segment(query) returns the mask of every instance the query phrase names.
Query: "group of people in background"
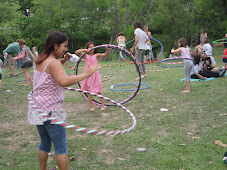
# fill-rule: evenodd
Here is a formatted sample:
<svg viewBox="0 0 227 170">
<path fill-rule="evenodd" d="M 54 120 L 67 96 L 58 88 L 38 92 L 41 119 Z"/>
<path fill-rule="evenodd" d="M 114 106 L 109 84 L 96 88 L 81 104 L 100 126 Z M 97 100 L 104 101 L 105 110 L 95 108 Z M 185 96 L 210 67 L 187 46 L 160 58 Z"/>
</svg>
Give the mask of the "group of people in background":
<svg viewBox="0 0 227 170">
<path fill-rule="evenodd" d="M 34 62 L 37 59 L 38 55 L 37 49 L 36 45 L 33 49 L 34 53 L 32 53 L 30 49 L 26 44 L 28 43 L 22 39 L 17 39 L 16 42 L 10 43 L 7 48 L 3 51 L 4 58 L 4 62 L 7 67 L 8 67 L 9 71 L 9 76 L 12 77 L 17 76 L 19 75 L 15 74 L 15 63 L 18 70 L 20 66 L 20 61 L 21 63 L 21 67 L 25 76 L 26 82 L 25 86 L 30 86 L 31 82 L 32 84 L 32 79 L 29 73 L 28 74 L 28 69 L 33 66 L 32 60 L 32 58 Z M 2 74 L 2 70 L 0 70 L 0 91 L 2 88 L 1 84 Z M 0 65 L 2 68 L 2 61 L 0 58 Z M 13 57 L 13 55 L 16 55 L 16 57 Z"/>
<path fill-rule="evenodd" d="M 182 91 L 183 92 L 190 92 L 190 79 L 200 79 L 204 80 L 211 77 L 223 77 L 226 72 L 227 68 L 227 48 L 225 49 L 223 57 L 223 62 L 224 64 L 223 69 L 219 69 L 216 65 L 216 62 L 213 56 L 212 47 L 212 45 L 208 42 L 207 35 L 207 34 L 204 29 L 201 30 L 200 39 L 200 43 L 193 43 L 194 51 L 191 52 L 191 50 L 186 44 L 186 39 L 182 38 L 178 41 L 178 49 L 173 49 L 172 48 L 171 53 L 180 53 L 182 58 L 186 58 L 188 59 L 184 59 L 184 74 L 186 85 L 186 90 Z M 226 33 L 225 38 L 227 38 L 227 34 Z M 195 57 L 194 58 L 193 60 L 191 56 Z M 226 46 L 225 42 L 224 45 Z"/>
<path fill-rule="evenodd" d="M 31 51 L 24 40 L 18 39 L 17 42 L 11 43 L 4 51 L 4 56 L 10 71 L 10 76 L 16 76 L 14 73 L 14 62 L 21 58 L 23 62 L 22 68 L 26 79 L 26 87 L 31 84 L 32 80 L 28 72 L 28 68 L 32 67 L 33 64 L 30 58 L 33 58 L 35 65 L 33 75 L 33 89 L 31 93 L 33 103 L 36 103 L 37 107 L 50 115 L 55 117 L 61 121 L 64 121 L 66 117 L 66 113 L 62 106 L 64 98 L 64 89 L 63 87 L 72 85 L 82 81 L 81 89 L 84 90 L 102 94 L 102 86 L 99 72 L 97 71 L 101 68 L 98 64 L 98 59 L 107 56 L 109 52 L 109 48 L 106 48 L 106 53 L 97 53 L 97 49 L 91 49 L 95 46 L 95 42 L 88 42 L 85 49 L 76 50 L 75 53 L 80 56 L 85 52 L 87 53 L 84 58 L 85 66 L 84 72 L 81 75 L 67 76 L 62 65 L 74 56 L 70 53 L 66 53 L 68 50 L 67 46 L 68 44 L 68 39 L 66 35 L 57 31 L 51 31 L 45 42 L 45 47 L 42 53 L 38 57 L 37 49 L 36 47 L 33 55 Z M 38 113 L 29 101 L 28 122 L 32 125 L 36 125 L 41 140 L 38 151 L 40 169 L 47 169 L 48 152 L 50 152 L 52 143 L 54 144 L 57 165 L 61 169 L 68 169 L 68 156 L 66 134 L 65 128 L 57 124 L 54 124 L 45 117 Z M 140 22 L 135 22 L 134 27 L 135 41 L 130 51 L 134 53 L 138 63 L 144 63 L 144 57 L 145 53 L 148 48 L 149 41 L 150 33 L 143 30 Z M 117 41 L 119 46 L 125 49 L 125 43 L 127 40 L 122 32 L 120 33 Z M 146 73 L 145 64 L 140 64 L 140 69 L 142 78 L 146 78 Z M 90 108 L 90 111 L 94 111 L 93 103 L 91 95 L 88 95 L 88 99 Z M 100 110 L 105 110 L 104 100 L 101 97 L 101 106 Z M 14 53 L 16 53 L 17 57 L 13 57 Z"/>
<path fill-rule="evenodd" d="M 68 39 L 66 35 L 61 32 L 55 31 L 51 31 L 45 42 L 45 47 L 42 53 L 38 56 L 37 48 L 33 47 L 34 54 L 26 44 L 26 41 L 19 39 L 15 42 L 11 43 L 4 51 L 4 57 L 10 72 L 10 76 L 16 76 L 14 72 L 14 67 L 15 61 L 22 59 L 23 63 L 21 67 L 26 79 L 26 86 L 29 86 L 33 82 L 33 89 L 31 93 L 33 103 L 36 103 L 37 107 L 44 112 L 55 117 L 60 121 L 64 121 L 66 117 L 66 113 L 62 106 L 64 98 L 64 87 L 72 85 L 82 81 L 81 88 L 83 90 L 93 92 L 102 95 L 102 87 L 100 75 L 98 70 L 101 68 L 98 64 L 98 60 L 108 55 L 109 49 L 107 46 L 105 53 L 97 53 L 94 42 L 88 42 L 85 49 L 76 50 L 75 52 L 79 57 L 86 52 L 86 55 L 84 56 L 85 68 L 83 73 L 78 75 L 67 76 L 62 65 L 74 57 L 72 54 L 67 52 Z M 28 121 L 31 125 L 36 125 L 41 140 L 38 151 L 40 169 L 47 169 L 48 154 L 51 150 L 52 142 L 54 145 L 57 165 L 61 169 L 68 169 L 68 155 L 66 135 L 66 131 L 64 127 L 48 120 L 40 114 L 38 114 L 36 109 L 29 102 Z M 184 37 L 178 40 L 178 49 L 172 49 L 171 53 L 180 53 L 184 58 L 184 73 L 186 84 L 186 88 L 183 92 L 187 93 L 190 92 L 190 78 L 197 78 L 206 79 L 208 76 L 203 73 L 210 72 L 214 75 L 223 76 L 225 69 L 221 70 L 216 67 L 216 63 L 212 55 L 212 46 L 208 43 L 206 31 L 204 29 L 201 33 L 201 44 L 195 46 L 195 50 L 191 52 Z M 150 42 L 151 34 L 146 25 L 143 30 L 141 22 L 135 22 L 134 29 L 135 40 L 130 52 L 135 53 L 135 57 L 139 65 L 142 79 L 146 77 L 146 69 L 145 64 L 147 57 L 151 61 L 152 56 L 150 52 L 152 52 L 152 47 Z M 117 39 L 118 46 L 125 48 L 127 40 L 123 33 L 120 32 Z M 90 111 L 94 111 L 92 96 L 88 95 Z M 227 47 L 223 56 L 223 60 L 226 69 L 227 59 Z M 33 66 L 34 65 L 33 81 L 29 74 L 28 69 Z M 104 100 L 100 98 L 101 106 L 100 110 L 105 110 Z M 0 59 L 0 88 L 1 86 L 2 61 Z M 123 58 L 126 58 L 125 54 L 122 52 Z M 120 53 L 119 55 L 120 62 L 122 57 Z M 194 60 L 192 60 L 192 55 L 194 56 Z M 13 57 L 16 52 L 17 56 Z M 75 61 L 79 61 L 77 57 Z M 33 64 L 31 58 L 32 58 L 34 62 Z"/>
<path fill-rule="evenodd" d="M 134 29 L 135 29 L 134 33 L 135 37 L 135 41 L 132 48 L 130 50 L 131 54 L 135 52 L 135 57 L 138 63 L 140 63 L 140 66 L 139 66 L 141 73 L 141 77 L 142 79 L 146 77 L 146 71 L 145 64 L 147 63 L 151 63 L 151 60 L 155 58 L 154 57 L 152 50 L 151 40 L 152 36 L 147 25 L 143 26 L 145 27 L 143 29 L 142 26 L 140 22 L 136 22 L 134 25 Z M 126 44 L 127 40 L 123 32 L 121 32 L 118 34 L 117 41 L 118 46 L 126 49 Z M 126 55 L 123 51 L 119 50 L 119 60 L 121 63 L 122 59 L 126 59 Z M 139 78 L 135 79 L 138 80 Z"/>
</svg>

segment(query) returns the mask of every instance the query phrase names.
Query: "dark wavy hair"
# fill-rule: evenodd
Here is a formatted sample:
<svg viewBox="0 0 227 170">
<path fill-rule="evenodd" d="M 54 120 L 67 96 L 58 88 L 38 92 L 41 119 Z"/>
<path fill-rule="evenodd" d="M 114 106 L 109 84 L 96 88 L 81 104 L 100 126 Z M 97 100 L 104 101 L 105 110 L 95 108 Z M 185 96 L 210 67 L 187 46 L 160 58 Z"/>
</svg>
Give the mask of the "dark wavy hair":
<svg viewBox="0 0 227 170">
<path fill-rule="evenodd" d="M 56 44 L 60 45 L 61 44 L 67 40 L 68 40 L 68 38 L 64 33 L 57 31 L 50 31 L 49 35 L 46 40 L 44 49 L 43 51 L 39 56 L 36 62 L 34 63 L 39 64 L 43 62 L 43 61 L 49 57 L 52 52 L 54 52 L 54 45 Z"/>
<path fill-rule="evenodd" d="M 95 48 L 96 44 L 92 41 L 88 42 L 86 45 L 86 49 L 88 49 L 89 45 L 93 44 Z M 97 52 L 97 49 L 94 49 L 94 54 L 98 53 Z"/>
<path fill-rule="evenodd" d="M 194 65 L 195 65 L 199 64 L 201 55 L 197 55 L 195 56 L 194 57 L 194 61 L 193 59 Z"/>
<path fill-rule="evenodd" d="M 135 22 L 134 25 L 134 29 L 139 28 L 142 30 L 143 30 L 142 26 L 140 22 Z"/>
</svg>

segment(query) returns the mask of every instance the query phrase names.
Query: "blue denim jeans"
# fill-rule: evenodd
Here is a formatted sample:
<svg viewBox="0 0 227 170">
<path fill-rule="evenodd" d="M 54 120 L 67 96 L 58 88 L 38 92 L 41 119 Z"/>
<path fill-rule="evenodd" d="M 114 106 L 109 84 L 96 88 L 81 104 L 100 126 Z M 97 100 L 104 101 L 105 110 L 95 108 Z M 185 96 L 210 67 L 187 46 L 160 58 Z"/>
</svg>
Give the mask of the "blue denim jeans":
<svg viewBox="0 0 227 170">
<path fill-rule="evenodd" d="M 119 60 L 121 61 L 122 60 L 122 56 L 124 57 L 124 59 L 126 59 L 126 53 L 121 50 L 118 50 L 119 51 Z M 125 45 L 124 47 L 122 47 L 122 48 L 126 49 Z M 120 46 L 121 47 L 121 46 Z"/>
<path fill-rule="evenodd" d="M 66 131 L 66 129 L 62 126 L 54 124 L 50 124 L 50 121 L 46 121 L 48 122 L 44 122 L 44 125 L 37 125 L 37 127 L 41 140 L 41 142 L 39 146 L 39 150 L 43 150 L 42 151 L 47 153 L 50 152 L 52 144 L 53 143 L 55 150 L 55 154 L 66 154 L 68 153 L 67 148 Z"/>
<path fill-rule="evenodd" d="M 17 71 L 20 67 L 21 65 L 22 67 L 23 63 L 22 59 L 20 59 L 16 61 L 16 69 Z M 20 65 L 20 63 L 21 63 L 21 64 Z"/>
</svg>

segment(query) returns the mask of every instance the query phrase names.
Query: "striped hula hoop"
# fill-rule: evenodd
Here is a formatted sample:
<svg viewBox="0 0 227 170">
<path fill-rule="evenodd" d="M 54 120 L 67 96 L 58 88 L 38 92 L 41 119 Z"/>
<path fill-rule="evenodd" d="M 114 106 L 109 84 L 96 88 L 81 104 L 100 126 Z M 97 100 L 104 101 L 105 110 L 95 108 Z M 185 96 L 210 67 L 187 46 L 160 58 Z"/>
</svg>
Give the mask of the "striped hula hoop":
<svg viewBox="0 0 227 170">
<path fill-rule="evenodd" d="M 60 121 L 54 117 L 51 116 L 47 113 L 41 109 L 39 109 L 37 105 L 33 102 L 32 97 L 32 90 L 28 95 L 28 101 L 31 105 L 34 110 L 35 108 L 37 112 L 55 124 L 61 125 L 62 126 L 68 129 L 75 130 L 79 132 L 88 133 L 86 134 L 103 135 L 113 135 L 124 134 L 129 132 L 136 127 L 136 119 L 132 113 L 127 108 L 113 100 L 98 94 L 89 92 L 87 91 L 81 91 L 83 90 L 67 87 L 65 87 L 65 89 L 80 92 L 87 93 L 91 95 L 98 96 L 96 97 L 102 98 L 111 102 L 120 107 L 124 110 L 129 114 L 133 121 L 133 125 L 130 128 L 122 130 L 114 131 L 109 131 L 105 130 L 99 131 L 100 130 L 89 129 L 84 127 L 80 127 L 76 125 L 72 125 L 63 121 Z"/>
<path fill-rule="evenodd" d="M 163 46 L 161 42 L 153 38 L 148 38 L 151 40 L 153 40 L 159 43 L 161 47 L 161 51 L 158 56 L 159 57 L 157 57 L 154 59 L 153 59 L 150 61 L 142 63 L 137 63 L 140 64 L 145 64 L 153 62 L 156 60 L 162 55 L 163 51 Z M 125 59 L 122 54 L 122 51 L 120 51 L 120 55 L 123 60 L 129 63 L 133 64 L 133 63 Z M 134 39 L 132 40 L 127 43 L 126 44 L 126 45 L 131 42 L 136 40 Z"/>
<path fill-rule="evenodd" d="M 129 63 L 112 63 L 114 64 L 109 64 L 101 65 L 101 67 L 111 67 L 124 66 L 129 65 Z"/>
<path fill-rule="evenodd" d="M 176 67 L 183 67 L 184 65 L 173 66 L 169 66 L 171 64 L 179 64 L 177 63 L 166 63 L 165 61 L 173 60 L 177 60 L 182 59 L 192 60 L 192 58 L 180 57 L 174 57 L 170 58 L 164 59 L 158 62 L 157 65 L 163 67 L 175 68 Z M 168 66 L 161 65 L 162 64 L 168 64 Z M 179 62 L 180 65 L 182 62 Z"/>
<path fill-rule="evenodd" d="M 139 90 L 141 83 L 141 78 L 140 71 L 138 63 L 137 63 L 135 58 L 130 52 L 125 49 L 121 47 L 119 47 L 115 45 L 105 44 L 106 45 L 101 45 L 93 47 L 90 51 L 95 49 L 100 48 L 106 47 L 118 50 L 121 50 L 125 52 L 131 59 L 135 65 L 136 67 L 136 69 L 139 75 L 139 81 L 137 87 L 134 92 L 133 92 L 131 96 L 130 96 L 126 99 L 124 101 L 120 102 L 120 104 L 124 104 L 124 103 L 128 102 L 135 97 Z M 85 51 L 85 53 L 80 56 L 82 57 L 80 57 L 75 65 L 74 70 L 74 75 L 76 75 L 78 74 L 78 70 L 79 64 L 81 60 L 87 53 Z M 80 93 L 82 96 L 83 97 L 87 100 L 88 100 L 87 98 L 87 94 L 85 93 Z M 101 103 L 93 99 L 92 99 L 94 104 L 99 105 L 101 105 Z M 76 88 L 81 88 L 80 82 L 79 81 L 76 85 Z M 108 104 L 104 103 L 106 107 L 107 106 L 115 106 L 115 104 Z"/>
<path fill-rule="evenodd" d="M 170 69 L 168 66 L 167 68 L 158 70 L 146 70 L 146 72 L 157 72 L 166 71 Z M 161 66 L 149 66 L 151 67 L 146 67 L 147 69 L 152 68 L 164 68 Z"/>
</svg>

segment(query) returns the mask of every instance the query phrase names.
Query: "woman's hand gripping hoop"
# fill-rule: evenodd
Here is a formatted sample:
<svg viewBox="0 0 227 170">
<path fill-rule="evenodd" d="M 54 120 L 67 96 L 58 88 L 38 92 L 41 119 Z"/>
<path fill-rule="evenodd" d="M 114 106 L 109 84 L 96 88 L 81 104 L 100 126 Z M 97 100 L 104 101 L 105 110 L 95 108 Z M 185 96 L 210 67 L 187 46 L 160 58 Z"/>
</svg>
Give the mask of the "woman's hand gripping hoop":
<svg viewBox="0 0 227 170">
<path fill-rule="evenodd" d="M 126 99 L 119 104 L 123 104 L 129 101 L 133 98 L 135 97 L 139 90 L 141 83 L 141 77 L 138 63 L 136 61 L 135 57 L 128 51 L 121 47 L 119 47 L 115 45 L 106 44 L 104 45 L 95 46 L 94 48 L 90 49 L 90 51 L 95 49 L 100 48 L 106 47 L 118 50 L 121 50 L 125 52 L 127 56 L 129 56 L 132 61 L 134 61 L 131 63 L 134 63 L 136 67 L 136 69 L 139 75 L 139 81 L 137 87 L 134 91 L 131 96 L 130 96 Z M 81 56 L 78 61 L 75 65 L 74 70 L 74 75 L 77 75 L 78 74 L 78 70 L 79 64 L 81 60 L 87 53 L 86 52 L 82 55 Z M 101 103 L 93 99 L 93 103 L 97 105 L 100 105 Z M 80 93 L 85 99 L 87 99 L 87 95 L 86 92 L 84 96 L 84 93 Z M 76 88 L 81 88 L 80 83 L 77 83 L 76 86 Z M 105 104 L 105 106 L 115 106 L 115 104 Z"/>
<path fill-rule="evenodd" d="M 136 120 L 133 114 L 125 107 L 119 103 L 118 103 L 115 101 L 101 95 L 95 94 L 97 93 L 93 93 L 86 91 L 81 91 L 83 90 L 67 87 L 65 87 L 65 89 L 75 91 L 91 94 L 90 95 L 96 96 L 100 98 L 102 98 L 111 102 L 115 105 L 120 107 L 124 110 L 129 114 L 133 121 L 133 125 L 130 128 L 122 130 L 114 131 L 108 131 L 104 130 L 100 131 L 77 126 L 76 125 L 72 125 L 68 123 L 61 121 L 60 121 L 54 117 L 50 116 L 49 114 L 44 112 L 43 110 L 39 109 L 37 105 L 32 101 L 32 90 L 29 94 L 28 97 L 28 101 L 35 110 L 40 114 L 45 117 L 52 122 L 54 122 L 54 123 L 62 126 L 69 129 L 74 130 L 85 133 L 99 135 L 113 135 L 124 134 L 131 131 L 136 125 Z"/>
</svg>

